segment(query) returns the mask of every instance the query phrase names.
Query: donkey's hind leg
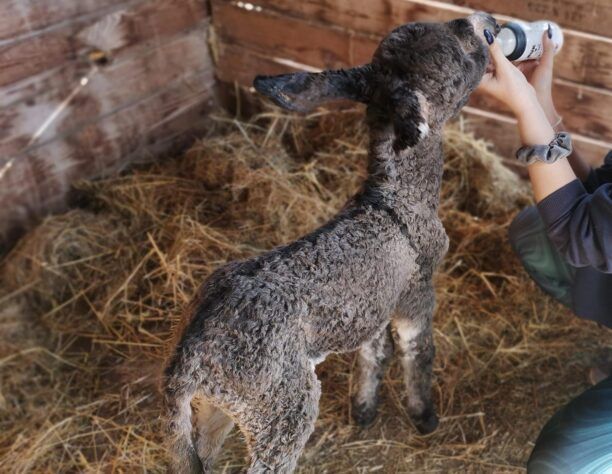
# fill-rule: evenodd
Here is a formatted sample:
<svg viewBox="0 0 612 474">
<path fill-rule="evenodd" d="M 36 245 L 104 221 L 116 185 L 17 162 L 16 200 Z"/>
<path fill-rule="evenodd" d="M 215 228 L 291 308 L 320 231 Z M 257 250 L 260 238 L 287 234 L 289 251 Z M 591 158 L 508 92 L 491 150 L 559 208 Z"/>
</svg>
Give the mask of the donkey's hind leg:
<svg viewBox="0 0 612 474">
<path fill-rule="evenodd" d="M 265 394 L 256 394 L 257 403 L 237 414 L 236 420 L 245 436 L 251 459 L 247 474 L 260 474 L 264 473 L 285 474 L 293 472 L 306 443 L 313 431 L 318 412 L 318 406 L 320 395 L 320 384 L 314 372 L 314 366 L 302 369 L 292 370 L 290 374 L 283 374 L 278 382 L 269 387 Z"/>
<path fill-rule="evenodd" d="M 224 440 L 231 430 L 234 424 L 232 420 L 220 409 L 214 406 L 205 399 L 197 396 L 192 402 L 197 430 L 196 445 L 197 452 L 202 464 L 203 473 L 211 473 L 215 459 L 222 447 Z"/>
<path fill-rule="evenodd" d="M 385 370 L 393 354 L 393 342 L 391 334 L 391 327 L 389 324 L 381 333 L 365 344 L 360 348 L 358 356 L 358 378 L 356 391 L 352 398 L 352 416 L 356 423 L 362 426 L 367 426 L 373 421 L 377 414 L 379 389 L 381 381 L 384 376 Z"/>
<path fill-rule="evenodd" d="M 432 323 L 435 300 L 433 287 L 429 284 L 424 284 L 419 291 L 412 292 L 410 296 L 399 305 L 397 315 L 393 323 L 397 333 L 403 368 L 405 385 L 408 393 L 408 412 L 417 429 L 424 435 L 435 430 L 438 424 L 438 420 L 432 400 L 432 373 L 435 350 L 432 331 Z"/>
</svg>

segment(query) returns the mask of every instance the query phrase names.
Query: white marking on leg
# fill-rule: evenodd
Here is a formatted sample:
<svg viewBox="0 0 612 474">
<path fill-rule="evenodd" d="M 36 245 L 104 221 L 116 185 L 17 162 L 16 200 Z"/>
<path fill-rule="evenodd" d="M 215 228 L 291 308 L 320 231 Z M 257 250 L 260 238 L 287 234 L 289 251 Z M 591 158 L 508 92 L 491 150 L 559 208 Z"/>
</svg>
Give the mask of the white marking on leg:
<svg viewBox="0 0 612 474">
<path fill-rule="evenodd" d="M 313 368 L 315 367 L 326 360 L 327 354 L 323 354 L 318 357 L 312 358 L 310 360 L 313 366 Z"/>
<path fill-rule="evenodd" d="M 422 328 L 417 324 L 411 321 L 403 320 L 396 320 L 393 324 L 399 339 L 399 345 L 402 353 L 401 360 L 404 371 L 404 377 L 408 398 L 409 407 L 416 409 L 422 408 L 419 398 L 411 382 L 414 376 L 416 352 L 415 340 L 422 333 Z"/>
<path fill-rule="evenodd" d="M 418 130 L 420 131 L 421 137 L 421 138 L 427 136 L 430 130 L 429 125 L 425 122 L 420 122 L 418 126 Z"/>
<path fill-rule="evenodd" d="M 378 386 L 378 380 L 376 379 L 375 372 L 377 369 L 378 363 L 375 352 L 369 343 L 367 344 L 360 349 L 359 374 L 359 384 L 356 399 L 358 403 L 371 404 L 375 399 Z"/>
<path fill-rule="evenodd" d="M 405 352 L 410 351 L 410 342 L 414 340 L 421 332 L 422 330 L 418 325 L 413 322 L 404 320 L 393 321 L 393 326 L 398 336 L 400 344 L 400 348 Z"/>
</svg>

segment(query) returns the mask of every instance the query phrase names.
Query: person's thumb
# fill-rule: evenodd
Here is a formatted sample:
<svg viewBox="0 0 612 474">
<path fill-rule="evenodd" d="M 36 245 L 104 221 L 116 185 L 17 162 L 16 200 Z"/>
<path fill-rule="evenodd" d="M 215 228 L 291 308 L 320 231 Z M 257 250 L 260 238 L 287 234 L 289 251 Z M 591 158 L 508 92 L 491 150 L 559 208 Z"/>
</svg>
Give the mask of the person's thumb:
<svg viewBox="0 0 612 474">
<path fill-rule="evenodd" d="M 552 30 L 549 24 L 549 30 L 544 32 L 542 40 L 543 42 L 543 53 L 540 62 L 548 67 L 552 67 L 554 59 L 555 51 L 555 44 L 549 35 L 549 33 L 552 37 Z"/>
</svg>

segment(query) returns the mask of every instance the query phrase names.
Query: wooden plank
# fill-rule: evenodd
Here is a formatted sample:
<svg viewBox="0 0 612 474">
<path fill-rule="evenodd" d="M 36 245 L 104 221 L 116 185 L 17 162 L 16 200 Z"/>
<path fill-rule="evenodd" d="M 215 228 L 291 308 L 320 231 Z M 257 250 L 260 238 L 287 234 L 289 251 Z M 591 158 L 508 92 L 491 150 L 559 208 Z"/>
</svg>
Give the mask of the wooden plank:
<svg viewBox="0 0 612 474">
<path fill-rule="evenodd" d="M 242 86 L 251 87 L 254 77 L 259 74 L 272 75 L 304 70 L 303 64 L 297 63 L 290 63 L 284 62 L 281 58 L 275 59 L 264 54 L 244 48 L 243 46 L 224 43 L 218 43 L 218 50 L 219 53 L 215 73 L 219 80 L 232 83 L 235 82 Z"/>
<path fill-rule="evenodd" d="M 601 89 L 595 89 L 562 81 L 556 81 L 553 86 L 553 98 L 558 112 L 564 119 L 564 124 L 572 131 L 589 137 L 612 142 L 612 101 L 612 92 Z M 497 101 L 484 94 L 472 94 L 469 105 L 478 108 L 508 115 L 512 115 L 511 111 Z"/>
<path fill-rule="evenodd" d="M 85 15 L 93 15 L 118 5 L 129 3 L 129 0 L 47 0 L 4 0 L 0 5 L 0 42 L 6 42 L 16 39 L 21 36 L 35 35 L 39 30 L 61 22 L 74 20 Z"/>
<path fill-rule="evenodd" d="M 0 88 L 56 67 L 68 61 L 87 61 L 87 54 L 93 50 L 107 51 L 113 55 L 136 44 L 144 42 L 157 43 L 161 38 L 171 36 L 182 30 L 192 28 L 206 16 L 205 3 L 198 0 L 151 0 L 136 4 L 133 8 L 120 9 L 100 18 L 87 18 L 82 21 L 70 23 L 41 35 L 12 44 L 0 47 Z"/>
<path fill-rule="evenodd" d="M 269 53 L 274 56 L 294 59 L 309 65 L 328 68 L 345 67 L 350 64 L 368 63 L 378 40 L 362 35 L 350 35 L 345 32 L 291 17 L 280 16 L 266 12 L 256 13 L 222 2 L 213 1 L 213 21 L 216 33 L 225 40 L 237 44 L 248 45 L 253 49 Z"/>
<path fill-rule="evenodd" d="M 280 58 L 276 60 L 263 54 L 236 45 L 220 43 L 218 48 L 219 56 L 216 73 L 221 81 L 230 82 L 235 81 L 244 86 L 251 86 L 254 74 L 277 74 L 296 71 L 303 69 L 299 63 L 288 63 Z M 470 130 L 474 130 L 478 136 L 482 137 L 494 143 L 497 150 L 503 156 L 512 157 L 520 144 L 515 120 L 509 117 L 492 113 L 488 111 L 468 108 L 464 114 L 468 116 L 473 124 Z M 578 149 L 590 163 L 600 164 L 606 152 L 612 148 L 612 143 L 599 143 L 579 135 L 574 135 L 574 140 Z"/>
<path fill-rule="evenodd" d="M 16 162 L 26 157 L 46 164 L 45 171 L 37 179 L 35 185 L 44 186 L 47 180 L 54 181 L 55 171 L 59 168 L 70 171 L 66 174 L 68 182 L 74 177 L 95 176 L 104 170 L 117 165 L 125 166 L 121 160 L 141 147 L 145 147 L 152 138 L 164 138 L 165 125 L 192 108 L 202 105 L 208 107 L 212 99 L 213 72 L 208 70 L 195 72 L 188 77 L 183 78 L 128 107 L 123 108 L 97 122 L 87 124 L 70 134 L 29 150 L 17 156 Z"/>
<path fill-rule="evenodd" d="M 71 135 L 53 141 L 14 158 L 13 165 L 3 176 L 3 185 L 0 189 L 0 223 L 0 238 L 18 224 L 36 219 L 48 211 L 62 208 L 71 183 L 74 179 L 97 176 L 112 169 L 122 168 L 130 162 L 151 154 L 157 155 L 170 150 L 177 151 L 173 146 L 186 143 L 205 129 L 207 114 L 211 107 L 211 92 L 212 74 L 196 73 L 188 78 L 184 78 L 130 107 L 120 110 L 97 123 L 85 126 Z"/>
<path fill-rule="evenodd" d="M 612 3 L 608 0 L 439 0 L 394 0 L 383 2 L 373 2 L 369 0 L 303 0 L 299 2 L 288 0 L 256 0 L 255 5 L 289 13 L 295 13 L 308 18 L 340 24 L 351 23 L 353 29 L 360 31 L 380 31 L 381 26 L 385 31 L 401 22 L 416 21 L 446 21 L 447 15 L 440 8 L 455 12 L 455 16 L 462 16 L 466 10 L 481 10 L 497 15 L 531 21 L 546 19 L 556 22 L 563 27 L 609 37 L 610 33 L 609 25 L 612 20 Z M 438 18 L 433 17 L 436 11 L 440 12 Z M 335 9 L 336 15 L 330 14 Z"/>
<path fill-rule="evenodd" d="M 477 137 L 481 137 L 492 143 L 496 151 L 500 156 L 505 157 L 513 161 L 515 152 L 521 145 L 517 127 L 516 120 L 502 116 L 497 116 L 486 111 L 467 107 L 462 111 L 462 115 L 466 120 L 466 130 L 473 131 Z M 612 148 L 612 144 L 595 141 L 579 135 L 573 134 L 573 140 L 577 153 L 593 166 L 600 166 L 606 153 Z"/>
<path fill-rule="evenodd" d="M 260 6 L 265 10 L 329 25 L 333 25 L 354 31 L 380 36 L 400 25 L 408 22 L 423 21 L 433 21 L 440 22 L 466 15 L 457 11 L 445 9 L 443 5 L 437 8 L 422 4 L 416 1 L 396 0 L 387 0 L 383 2 L 373 2 L 369 0 L 303 0 L 297 3 L 290 0 L 257 0 L 256 4 Z M 221 3 L 225 0 L 216 0 Z M 232 3 L 230 0 L 224 3 Z"/>
<path fill-rule="evenodd" d="M 33 102 L 39 96 L 61 88 L 65 88 L 67 84 L 76 85 L 84 77 L 91 73 L 93 65 L 82 58 L 78 60 L 63 62 L 55 67 L 5 86 L 0 88 L 0 109 L 13 106 L 18 103 L 26 101 Z M 158 38 L 156 42 L 146 41 L 134 44 L 114 53 L 110 65 L 99 68 L 103 70 L 108 69 L 126 61 L 133 61 L 135 57 L 149 55 L 166 42 L 170 42 L 190 31 L 202 30 L 201 34 L 207 37 L 210 19 L 206 18 L 195 24 L 191 29 L 177 31 L 176 34 Z"/>
<path fill-rule="evenodd" d="M 287 59 L 308 66 L 319 68 L 345 67 L 367 62 L 378 43 L 377 39 L 362 35 L 353 34 L 314 23 L 310 23 L 298 18 L 280 16 L 273 13 L 254 13 L 229 5 L 219 3 L 215 5 L 215 20 L 221 23 L 216 29 L 222 41 L 238 45 L 248 45 L 248 50 L 257 51 L 264 57 L 271 50 L 278 59 Z M 572 84 L 566 81 L 558 80 L 555 85 L 554 92 L 559 113 L 564 116 L 566 124 L 570 130 L 598 139 L 612 141 L 612 124 L 609 118 L 612 114 L 612 93 L 607 90 Z M 250 83 L 257 72 L 257 64 L 250 61 L 248 69 L 239 64 L 233 65 L 225 61 L 219 66 L 224 80 L 234 80 L 229 76 L 229 71 L 236 68 L 243 84 Z M 476 95 L 472 100 L 473 106 L 501 113 L 510 113 L 498 103 L 483 96 Z M 243 27 L 248 22 L 250 28 Z"/>
<path fill-rule="evenodd" d="M 11 156 L 18 153 L 28 146 L 34 135 L 53 113 L 60 111 L 48 127 L 37 139 L 37 143 L 44 143 L 59 134 L 67 134 L 72 129 L 97 120 L 101 117 L 111 113 L 119 108 L 138 101 L 181 77 L 206 69 L 212 71 L 213 65 L 208 54 L 202 54 L 207 50 L 206 25 L 181 35 L 140 56 L 132 56 L 125 60 L 100 69 L 91 76 L 86 86 L 80 87 L 79 78 L 69 82 L 60 82 L 64 77 L 56 76 L 55 87 L 51 87 L 31 100 L 0 109 L 0 155 Z M 75 90 L 78 91 L 62 110 L 62 105 Z"/>
<path fill-rule="evenodd" d="M 414 21 L 446 21 L 469 14 L 470 9 L 459 8 L 439 2 L 416 0 L 388 0 L 384 2 L 373 2 L 369 0 L 304 0 L 297 2 L 290 0 L 259 0 L 255 3 L 264 9 L 260 12 L 254 9 L 249 11 L 243 9 L 255 22 L 257 15 L 271 14 L 275 12 L 324 24 L 381 37 L 393 28 L 403 23 Z M 612 89 L 612 40 L 608 37 L 588 35 L 572 31 L 565 31 L 565 45 L 555 64 L 556 77 L 575 82 Z M 213 0 L 213 4 L 222 4 L 231 5 L 230 0 Z M 605 35 L 610 36 L 608 26 Z M 267 34 L 275 35 L 274 29 Z M 488 11 L 496 11 L 489 7 Z"/>
<path fill-rule="evenodd" d="M 612 20 L 612 2 L 608 0 L 477 0 L 440 0 L 447 3 L 522 19 L 526 21 L 534 21 L 544 19 L 553 21 L 564 27 L 610 37 L 610 24 Z M 426 0 L 422 0 L 423 3 L 434 3 Z"/>
</svg>

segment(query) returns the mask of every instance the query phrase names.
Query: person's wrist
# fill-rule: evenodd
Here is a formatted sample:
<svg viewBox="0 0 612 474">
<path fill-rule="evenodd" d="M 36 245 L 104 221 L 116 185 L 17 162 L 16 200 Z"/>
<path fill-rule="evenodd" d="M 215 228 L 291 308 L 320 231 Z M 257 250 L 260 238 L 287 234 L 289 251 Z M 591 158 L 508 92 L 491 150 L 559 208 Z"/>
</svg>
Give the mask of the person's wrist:
<svg viewBox="0 0 612 474">
<path fill-rule="evenodd" d="M 561 117 L 556 110 L 550 93 L 541 94 L 537 93 L 538 101 L 542 107 L 550 124 L 554 127 L 554 126 L 559 124 Z"/>
<path fill-rule="evenodd" d="M 525 119 L 535 116 L 539 116 L 543 115 L 547 118 L 546 114 L 542 106 L 535 95 L 536 94 L 525 94 L 520 102 L 517 103 L 513 108 L 513 112 L 515 116 L 519 122 Z"/>
<path fill-rule="evenodd" d="M 523 106 L 515 113 L 518 123 L 518 127 L 523 145 L 537 145 L 548 144 L 554 138 L 555 133 L 545 113 L 540 104 L 537 100 L 523 100 Z"/>
</svg>

